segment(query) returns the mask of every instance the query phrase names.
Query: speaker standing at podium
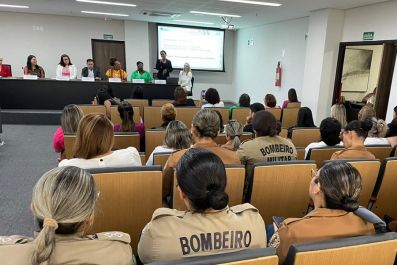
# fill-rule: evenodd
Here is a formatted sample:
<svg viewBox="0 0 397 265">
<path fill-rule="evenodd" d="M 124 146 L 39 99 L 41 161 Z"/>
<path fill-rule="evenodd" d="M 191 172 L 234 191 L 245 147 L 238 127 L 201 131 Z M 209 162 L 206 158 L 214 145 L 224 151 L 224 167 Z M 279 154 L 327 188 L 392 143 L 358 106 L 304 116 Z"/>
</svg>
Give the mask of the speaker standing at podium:
<svg viewBox="0 0 397 265">
<path fill-rule="evenodd" d="M 171 61 L 166 58 L 166 53 L 163 49 L 160 53 L 161 57 L 161 59 L 158 59 L 156 65 L 156 66 L 157 71 L 158 69 L 157 78 L 161 80 L 166 80 L 168 76 L 169 78 L 169 73 L 173 71 L 172 65 Z"/>
</svg>

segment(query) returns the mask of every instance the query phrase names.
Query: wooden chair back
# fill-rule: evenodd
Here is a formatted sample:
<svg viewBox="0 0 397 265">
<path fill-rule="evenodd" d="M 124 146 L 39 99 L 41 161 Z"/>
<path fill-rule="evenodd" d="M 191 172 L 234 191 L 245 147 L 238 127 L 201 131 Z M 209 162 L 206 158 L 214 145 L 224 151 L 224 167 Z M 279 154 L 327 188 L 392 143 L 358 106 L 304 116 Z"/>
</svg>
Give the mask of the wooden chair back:
<svg viewBox="0 0 397 265">
<path fill-rule="evenodd" d="M 379 176 L 380 185 L 379 189 L 374 206 L 372 209 L 376 214 L 382 218 L 386 215 L 393 217 L 397 217 L 397 209 L 396 205 L 397 199 L 397 158 L 388 158 L 383 161 Z"/>
<path fill-rule="evenodd" d="M 318 128 L 293 128 L 292 131 L 291 139 L 296 148 L 303 148 L 307 147 L 310 143 L 317 142 L 321 141 L 320 129 Z"/>
<path fill-rule="evenodd" d="M 161 112 L 161 107 L 144 107 L 144 121 L 145 127 L 146 129 L 150 129 L 160 127 L 163 122 L 162 123 Z"/>
<path fill-rule="evenodd" d="M 305 148 L 296 148 L 297 150 L 297 160 L 305 160 Z"/>
<path fill-rule="evenodd" d="M 201 108 L 193 107 L 179 107 L 176 109 L 177 111 L 176 119 L 182 122 L 189 128 L 191 127 L 193 117 L 200 109 Z"/>
<path fill-rule="evenodd" d="M 323 165 L 324 161 L 329 160 L 330 160 L 332 156 L 335 152 L 345 149 L 342 147 L 327 147 L 323 148 L 316 148 L 310 149 L 307 156 L 307 160 L 313 160 L 316 162 L 317 166 L 317 168 L 319 168 Z"/>
<path fill-rule="evenodd" d="M 257 258 L 253 259 L 244 260 L 232 262 L 224 263 L 219 264 L 221 265 L 278 265 L 278 256 L 274 255 L 273 256 Z"/>
<path fill-rule="evenodd" d="M 242 203 L 243 199 L 243 193 L 245 177 L 245 170 L 244 166 L 240 165 L 226 165 L 227 185 L 225 190 L 229 197 L 229 206 L 237 205 Z M 180 210 L 186 210 L 186 207 L 183 201 L 180 199 L 178 190 L 177 189 L 177 185 L 176 176 L 174 175 L 173 187 L 172 198 L 172 208 Z"/>
<path fill-rule="evenodd" d="M 232 119 L 237 121 L 244 125 L 246 122 L 246 118 L 249 114 L 250 113 L 250 109 L 248 108 L 241 108 L 237 109 L 233 109 L 232 112 Z"/>
<path fill-rule="evenodd" d="M 258 208 L 266 224 L 270 224 L 273 222 L 272 217 L 275 216 L 302 217 L 306 214 L 309 203 L 308 187 L 312 178 L 312 170 L 316 168 L 314 161 L 294 161 L 290 162 L 262 163 L 254 164 L 252 190 L 250 202 Z"/>
<path fill-rule="evenodd" d="M 121 231 L 127 233 L 131 236 L 131 245 L 133 253 L 137 253 L 137 247 L 140 235 L 144 227 L 151 219 L 154 210 L 162 206 L 162 172 L 158 166 L 155 170 L 145 171 L 145 166 L 139 171 L 129 172 L 119 172 L 97 173 L 93 174 L 100 195 L 98 199 L 94 223 L 89 232 L 94 233 L 108 231 Z M 144 208 L 142 203 L 144 201 Z"/>
<path fill-rule="evenodd" d="M 162 146 L 164 142 L 165 134 L 165 130 L 156 130 L 148 129 L 150 130 L 145 130 L 145 151 L 146 157 L 150 158 L 149 157 L 153 151 L 157 146 Z"/>
<path fill-rule="evenodd" d="M 126 101 L 130 103 L 133 107 L 139 107 L 141 116 L 145 115 L 144 114 L 144 107 L 145 107 L 149 106 L 149 101 L 146 99 L 126 99 L 123 101 Z"/>
<path fill-rule="evenodd" d="M 169 156 L 170 158 L 171 153 L 158 153 L 153 155 L 153 165 L 160 165 L 164 170 L 165 165 L 168 160 Z"/>
<path fill-rule="evenodd" d="M 276 119 L 277 120 L 281 121 L 279 120 L 281 120 L 282 110 L 281 108 L 266 108 L 265 110 L 268 112 L 272 113 Z"/>
<path fill-rule="evenodd" d="M 144 152 L 139 152 L 141 161 L 141 164 L 144 165 L 146 164 L 146 156 Z"/>
<path fill-rule="evenodd" d="M 98 105 L 87 104 L 83 105 L 78 105 L 81 109 L 83 111 L 84 115 L 96 113 L 98 113 L 106 115 L 106 110 L 104 106 L 102 105 Z"/>
<path fill-rule="evenodd" d="M 150 106 L 155 107 L 161 107 L 165 104 L 174 102 L 172 101 L 174 100 L 164 99 L 153 99 L 152 101 L 152 105 Z"/>
<path fill-rule="evenodd" d="M 284 138 L 288 138 L 288 129 L 284 128 L 283 127 L 279 135 Z"/>
<path fill-rule="evenodd" d="M 371 146 L 366 146 L 366 149 L 370 152 L 375 155 L 376 159 L 378 159 L 382 160 L 390 156 L 391 153 L 393 148 L 389 145 L 375 145 Z"/>
<path fill-rule="evenodd" d="M 290 102 L 287 104 L 287 108 L 301 108 L 301 102 Z"/>
<path fill-rule="evenodd" d="M 282 118 L 281 120 L 282 128 L 289 128 L 294 126 L 297 124 L 297 120 L 298 116 L 299 108 L 286 108 L 282 110 Z"/>
<path fill-rule="evenodd" d="M 116 106 L 112 106 L 111 109 L 111 120 L 114 125 L 117 124 L 121 125 L 122 121 L 120 117 L 120 115 L 118 111 L 118 107 Z M 133 107 L 134 115 L 133 114 L 133 119 L 135 123 L 139 123 L 141 122 L 141 118 L 140 109 L 139 107 Z"/>
</svg>

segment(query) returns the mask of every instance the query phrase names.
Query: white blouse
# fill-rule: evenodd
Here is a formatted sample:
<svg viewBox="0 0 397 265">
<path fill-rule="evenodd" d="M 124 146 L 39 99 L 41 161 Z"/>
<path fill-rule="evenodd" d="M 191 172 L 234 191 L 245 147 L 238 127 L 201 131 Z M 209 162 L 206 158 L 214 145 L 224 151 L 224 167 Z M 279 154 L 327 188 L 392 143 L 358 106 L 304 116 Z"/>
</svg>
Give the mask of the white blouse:
<svg viewBox="0 0 397 265">
<path fill-rule="evenodd" d="M 208 103 L 203 105 L 202 105 L 201 109 L 209 108 L 218 107 L 224 107 L 224 104 L 221 100 L 219 103 L 213 104 Z"/>
<path fill-rule="evenodd" d="M 127 147 L 129 148 L 117 150 L 106 156 L 100 157 L 101 158 L 83 159 L 79 158 L 67 159 L 61 161 L 58 166 L 60 167 L 67 166 L 74 166 L 79 167 L 85 169 L 94 168 L 117 167 L 140 166 L 142 165 L 139 153 L 136 148 L 132 147 Z"/>
<path fill-rule="evenodd" d="M 182 87 L 187 91 L 191 91 L 192 85 L 192 81 L 191 83 L 192 77 L 192 72 L 187 73 L 187 75 L 182 69 L 179 74 L 179 79 L 178 84 Z"/>
<path fill-rule="evenodd" d="M 153 151 L 150 156 L 146 163 L 146 166 L 152 166 L 154 162 L 154 154 L 165 153 L 170 153 L 176 150 L 163 146 L 157 146 Z"/>
</svg>

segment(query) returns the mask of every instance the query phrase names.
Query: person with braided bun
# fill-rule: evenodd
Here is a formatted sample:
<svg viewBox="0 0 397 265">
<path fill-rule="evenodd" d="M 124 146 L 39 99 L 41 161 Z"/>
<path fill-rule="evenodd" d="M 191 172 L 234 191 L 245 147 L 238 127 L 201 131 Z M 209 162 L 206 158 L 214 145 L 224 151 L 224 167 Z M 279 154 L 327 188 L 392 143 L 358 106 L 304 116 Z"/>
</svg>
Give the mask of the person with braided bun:
<svg viewBox="0 0 397 265">
<path fill-rule="evenodd" d="M 173 260 L 196 256 L 209 255 L 240 250 L 250 248 L 261 248 L 266 247 L 266 234 L 264 222 L 258 210 L 250 204 L 246 204 L 228 207 L 229 198 L 225 190 L 227 182 L 225 167 L 221 159 L 215 154 L 203 148 L 191 148 L 183 155 L 176 166 L 176 175 L 179 196 L 184 202 L 188 210 L 182 211 L 166 208 L 157 209 L 154 213 L 151 221 L 144 227 L 138 246 L 138 254 L 141 261 L 145 264 L 158 261 Z"/>
<path fill-rule="evenodd" d="M 121 232 L 112 232 L 98 233 L 94 235 L 84 235 L 93 224 L 96 202 L 99 194 L 92 176 L 86 170 L 75 167 L 62 167 L 50 170 L 41 177 L 34 187 L 32 197 L 31 208 L 39 227 L 34 239 L 18 236 L 0 237 L 0 256 L 2 261 L 10 265 L 30 264 L 34 265 L 47 264 L 89 264 L 106 265 L 111 264 L 132 265 L 136 264 L 129 244 L 131 240 L 129 235 Z"/>
<path fill-rule="evenodd" d="M 315 209 L 302 218 L 289 218 L 285 220 L 277 231 L 270 240 L 269 246 L 276 247 L 279 258 L 279 264 L 283 264 L 287 255 L 291 245 L 300 243 L 322 241 L 348 237 L 376 234 L 374 224 L 367 221 L 358 216 L 355 211 L 359 208 L 358 201 L 362 186 L 362 181 L 359 172 L 350 164 L 344 161 L 330 161 L 317 171 L 313 170 L 312 178 L 309 189 L 309 195 L 313 203 Z"/>
<path fill-rule="evenodd" d="M 240 138 L 243 133 L 243 125 L 237 121 L 235 120 L 231 120 L 226 124 L 225 128 L 226 140 L 227 140 L 226 144 L 222 145 L 222 147 L 233 151 L 236 151 L 239 147 L 241 143 Z"/>
</svg>

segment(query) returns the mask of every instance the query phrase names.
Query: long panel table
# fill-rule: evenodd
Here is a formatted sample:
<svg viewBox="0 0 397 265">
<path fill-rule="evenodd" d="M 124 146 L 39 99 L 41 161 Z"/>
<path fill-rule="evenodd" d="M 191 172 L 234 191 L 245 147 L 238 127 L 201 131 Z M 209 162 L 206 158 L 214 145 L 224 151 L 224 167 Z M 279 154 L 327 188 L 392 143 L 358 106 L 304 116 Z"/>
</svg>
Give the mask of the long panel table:
<svg viewBox="0 0 397 265">
<path fill-rule="evenodd" d="M 69 104 L 88 104 L 92 101 L 96 94 L 97 89 L 107 85 L 112 88 L 114 96 L 121 99 L 130 98 L 136 86 L 143 86 L 144 98 L 149 100 L 156 99 L 174 99 L 174 90 L 177 85 L 173 84 L 138 84 L 129 82 L 119 83 L 110 83 L 105 81 L 85 82 L 79 80 L 63 81 L 59 81 L 51 79 L 28 80 L 12 78 L 13 79 L 0 79 L 0 107 L 3 109 L 26 109 L 49 110 L 60 110 Z"/>
</svg>

